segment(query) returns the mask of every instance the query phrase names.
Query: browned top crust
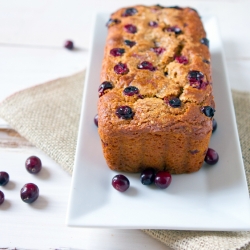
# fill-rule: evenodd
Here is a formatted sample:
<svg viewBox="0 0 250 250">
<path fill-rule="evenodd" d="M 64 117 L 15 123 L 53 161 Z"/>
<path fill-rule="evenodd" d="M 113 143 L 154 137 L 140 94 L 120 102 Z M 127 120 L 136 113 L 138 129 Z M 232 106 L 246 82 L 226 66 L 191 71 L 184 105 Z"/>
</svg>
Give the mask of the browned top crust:
<svg viewBox="0 0 250 250">
<path fill-rule="evenodd" d="M 211 130 L 211 118 L 206 116 L 202 111 L 203 106 L 210 106 L 214 108 L 214 103 L 213 99 L 210 60 L 208 45 L 201 42 L 206 35 L 198 13 L 193 8 L 164 8 L 160 6 L 145 6 L 139 5 L 121 9 L 112 14 L 108 24 L 108 33 L 101 75 L 101 82 L 107 81 L 111 83 L 114 88 L 105 90 L 103 95 L 99 99 L 98 107 L 99 123 L 99 132 L 102 133 L 102 129 L 108 129 L 111 134 L 114 128 L 123 133 L 135 133 L 139 131 L 144 132 L 182 130 L 186 133 L 204 134 Z M 125 105 L 131 107 L 134 113 L 133 119 L 120 119 L 115 113 L 117 108 Z M 198 84 L 191 84 L 189 77 L 190 71 L 198 71 L 204 75 Z M 124 95 L 123 90 L 130 85 L 139 88 L 139 94 L 131 96 Z M 113 68 L 119 63 L 126 64 L 128 71 L 123 74 L 117 74 Z M 181 99 L 181 106 L 177 108 L 171 107 L 167 102 L 175 97 Z M 150 62 L 153 66 L 153 70 L 137 68 L 144 61 Z M 120 56 L 114 56 L 109 52 L 115 48 L 124 49 Z M 132 25 L 137 28 L 135 33 L 129 33 L 125 25 Z M 125 44 L 125 40 L 134 41 L 135 45 L 131 47 Z M 133 7 L 132 15 L 126 15 L 126 10 Z M 188 60 L 184 63 L 177 60 L 180 56 Z"/>
</svg>

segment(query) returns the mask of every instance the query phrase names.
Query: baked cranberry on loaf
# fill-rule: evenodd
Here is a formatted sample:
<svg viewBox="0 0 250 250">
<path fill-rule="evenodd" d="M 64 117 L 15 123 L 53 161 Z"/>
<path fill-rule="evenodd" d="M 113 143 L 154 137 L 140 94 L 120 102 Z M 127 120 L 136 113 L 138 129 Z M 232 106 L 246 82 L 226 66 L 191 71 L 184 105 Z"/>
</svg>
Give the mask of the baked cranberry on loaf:
<svg viewBox="0 0 250 250">
<path fill-rule="evenodd" d="M 103 151 L 107 164 L 112 170 L 128 172 L 139 172 L 143 169 L 150 167 L 160 170 L 166 170 L 173 174 L 189 173 L 199 170 L 202 166 L 209 142 L 212 130 L 212 118 L 214 114 L 214 101 L 212 93 L 209 43 L 198 13 L 192 8 L 149 6 L 138 5 L 133 7 L 123 8 L 112 14 L 107 24 L 108 32 L 101 74 L 101 84 L 99 88 L 98 116 L 98 131 L 101 139 Z"/>
</svg>

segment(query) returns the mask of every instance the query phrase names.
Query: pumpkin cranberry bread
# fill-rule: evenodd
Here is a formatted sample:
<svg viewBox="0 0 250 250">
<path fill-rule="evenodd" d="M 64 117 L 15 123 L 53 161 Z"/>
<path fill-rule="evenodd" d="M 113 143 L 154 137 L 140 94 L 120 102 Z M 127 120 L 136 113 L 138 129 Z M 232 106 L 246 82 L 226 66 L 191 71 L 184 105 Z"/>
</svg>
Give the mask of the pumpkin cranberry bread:
<svg viewBox="0 0 250 250">
<path fill-rule="evenodd" d="M 189 173 L 199 170 L 203 163 L 208 146 L 212 130 L 212 118 L 214 114 L 214 101 L 212 93 L 209 43 L 200 18 L 196 11 L 191 8 L 153 6 L 149 7 L 140 5 L 121 9 L 112 14 L 107 24 L 108 32 L 101 74 L 101 84 L 99 88 L 98 119 L 98 131 L 102 142 L 103 152 L 108 166 L 113 170 L 129 172 L 140 172 L 143 168 L 151 167 L 157 170 L 166 170 L 173 174 Z"/>
</svg>

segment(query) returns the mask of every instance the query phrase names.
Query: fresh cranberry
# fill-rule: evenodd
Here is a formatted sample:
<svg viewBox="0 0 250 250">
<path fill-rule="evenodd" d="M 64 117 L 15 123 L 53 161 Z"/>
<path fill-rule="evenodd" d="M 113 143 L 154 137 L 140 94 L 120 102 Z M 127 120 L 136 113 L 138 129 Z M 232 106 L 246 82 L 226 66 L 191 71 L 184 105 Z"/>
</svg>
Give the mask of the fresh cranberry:
<svg viewBox="0 0 250 250">
<path fill-rule="evenodd" d="M 203 62 L 209 64 L 210 64 L 210 61 L 206 59 L 203 59 Z"/>
<path fill-rule="evenodd" d="M 191 86 L 198 89 L 202 88 L 205 83 L 206 82 L 203 82 L 204 75 L 203 73 L 199 71 L 193 70 L 194 71 L 189 71 L 188 76 L 188 78 L 190 85 Z"/>
<path fill-rule="evenodd" d="M 139 89 L 137 87 L 133 86 L 130 86 L 126 87 L 123 91 L 124 94 L 130 96 L 132 96 L 139 93 Z"/>
<path fill-rule="evenodd" d="M 100 98 L 103 94 L 104 96 L 105 90 L 110 89 L 114 88 L 112 87 L 114 86 L 110 83 L 112 82 L 104 81 L 99 87 L 98 89 L 99 95 Z"/>
<path fill-rule="evenodd" d="M 132 16 L 136 14 L 138 11 L 134 8 L 128 8 L 122 13 L 122 17 Z"/>
<path fill-rule="evenodd" d="M 169 101 L 169 105 L 174 108 L 177 108 L 181 106 L 181 100 L 178 98 L 174 98 Z"/>
<path fill-rule="evenodd" d="M 157 68 L 153 66 L 153 64 L 147 61 L 144 61 L 138 65 L 138 69 L 144 69 L 152 71 L 155 71 L 156 69 Z"/>
<path fill-rule="evenodd" d="M 5 196 L 4 198 L 4 194 L 0 189 L 0 205 L 4 202 Z"/>
<path fill-rule="evenodd" d="M 98 114 L 96 114 L 94 118 L 94 122 L 97 127 L 98 127 Z"/>
<path fill-rule="evenodd" d="M 149 185 L 153 183 L 155 179 L 155 170 L 152 168 L 148 168 L 144 170 L 143 170 L 140 177 L 141 181 L 142 184 L 145 185 Z"/>
<path fill-rule="evenodd" d="M 118 19 L 112 19 L 110 18 L 106 24 L 106 27 L 110 27 L 117 24 L 121 23 L 122 22 Z"/>
<path fill-rule="evenodd" d="M 151 21 L 147 24 L 151 27 L 158 27 L 158 23 L 155 21 Z"/>
<path fill-rule="evenodd" d="M 127 177 L 123 175 L 119 174 L 119 175 L 114 176 L 112 180 L 112 186 L 117 190 L 121 192 L 124 192 L 129 188 L 130 184 L 130 183 Z"/>
<path fill-rule="evenodd" d="M 27 171 L 32 174 L 36 174 L 36 173 L 40 172 L 40 171 L 42 167 L 42 163 L 40 159 L 36 156 L 30 156 L 25 162 L 25 166 Z"/>
<path fill-rule="evenodd" d="M 167 188 L 171 183 L 172 177 L 170 173 L 166 171 L 160 171 L 156 174 L 155 179 L 155 185 L 160 188 L 163 189 Z"/>
<path fill-rule="evenodd" d="M 132 33 L 133 34 L 137 32 L 137 30 L 136 26 L 135 26 L 131 24 L 128 24 L 124 26 L 125 31 L 129 33 Z"/>
<path fill-rule="evenodd" d="M 215 132 L 217 128 L 217 122 L 214 118 L 212 121 L 212 132 Z"/>
<path fill-rule="evenodd" d="M 123 75 L 128 73 L 129 71 L 129 70 L 126 64 L 124 64 L 120 62 L 119 64 L 118 62 L 118 64 L 114 66 L 114 71 L 118 74 L 119 74 Z"/>
<path fill-rule="evenodd" d="M 125 52 L 126 51 L 122 48 L 114 48 L 110 50 L 110 54 L 116 57 L 118 56 L 122 56 Z"/>
<path fill-rule="evenodd" d="M 209 47 L 209 40 L 205 37 L 201 39 L 200 42 L 208 47 Z"/>
<path fill-rule="evenodd" d="M 219 159 L 219 155 L 218 154 L 214 149 L 210 148 L 208 148 L 205 158 L 206 159 L 204 159 L 207 164 L 212 165 L 216 164 L 217 163 Z"/>
<path fill-rule="evenodd" d="M 158 55 L 162 54 L 165 50 L 165 48 L 161 47 L 155 47 L 150 49 Z"/>
<path fill-rule="evenodd" d="M 188 64 L 188 59 L 184 56 L 177 56 L 176 55 L 175 60 L 181 64 L 185 64 L 183 65 Z"/>
<path fill-rule="evenodd" d="M 202 112 L 208 117 L 213 117 L 214 115 L 215 110 L 210 106 L 206 106 L 202 107 Z"/>
<path fill-rule="evenodd" d="M 124 44 L 130 47 L 133 47 L 136 43 L 136 42 L 128 40 L 124 40 Z"/>
<path fill-rule="evenodd" d="M 73 41 L 68 40 L 66 41 L 65 42 L 64 47 L 70 50 L 73 50 L 74 46 L 74 45 Z"/>
<path fill-rule="evenodd" d="M 118 107 L 116 111 L 116 115 L 120 118 L 125 119 L 131 119 L 134 115 L 134 114 L 132 110 L 129 106 L 121 106 L 119 107 Z"/>
<path fill-rule="evenodd" d="M 39 190 L 37 186 L 38 185 L 36 185 L 32 183 L 29 183 L 25 184 L 22 188 L 20 192 L 20 196 L 22 200 L 26 203 L 31 203 L 33 202 L 38 198 L 39 194 Z"/>
<path fill-rule="evenodd" d="M 178 35 L 182 33 L 181 29 L 177 26 L 171 26 L 173 27 L 169 27 L 165 29 L 163 30 L 165 31 L 170 32 L 174 32 L 177 36 Z"/>
<path fill-rule="evenodd" d="M 9 174 L 7 172 L 1 171 L 0 174 L 0 186 L 5 186 L 9 181 Z"/>
</svg>

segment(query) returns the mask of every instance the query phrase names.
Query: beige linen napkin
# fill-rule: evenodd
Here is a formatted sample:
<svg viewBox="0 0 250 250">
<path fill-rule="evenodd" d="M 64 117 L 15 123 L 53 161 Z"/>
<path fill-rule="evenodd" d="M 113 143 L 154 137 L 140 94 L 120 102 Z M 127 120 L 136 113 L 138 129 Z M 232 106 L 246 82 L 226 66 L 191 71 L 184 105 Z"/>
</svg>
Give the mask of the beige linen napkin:
<svg viewBox="0 0 250 250">
<path fill-rule="evenodd" d="M 72 173 L 77 137 L 82 98 L 83 85 L 85 72 L 81 72 L 72 76 L 59 79 L 39 85 L 33 87 L 16 93 L 4 100 L 0 105 L 0 117 L 7 121 L 11 127 L 18 131 L 20 134 L 46 153 L 63 167 L 68 173 Z M 223 250 L 250 249 L 250 232 L 214 232 L 192 231 L 151 230 L 142 230 L 146 233 L 174 249 L 183 250 Z M 243 155 L 246 173 L 249 187 L 250 179 L 250 106 L 250 93 L 243 93 L 232 91 L 239 133 Z"/>
</svg>

